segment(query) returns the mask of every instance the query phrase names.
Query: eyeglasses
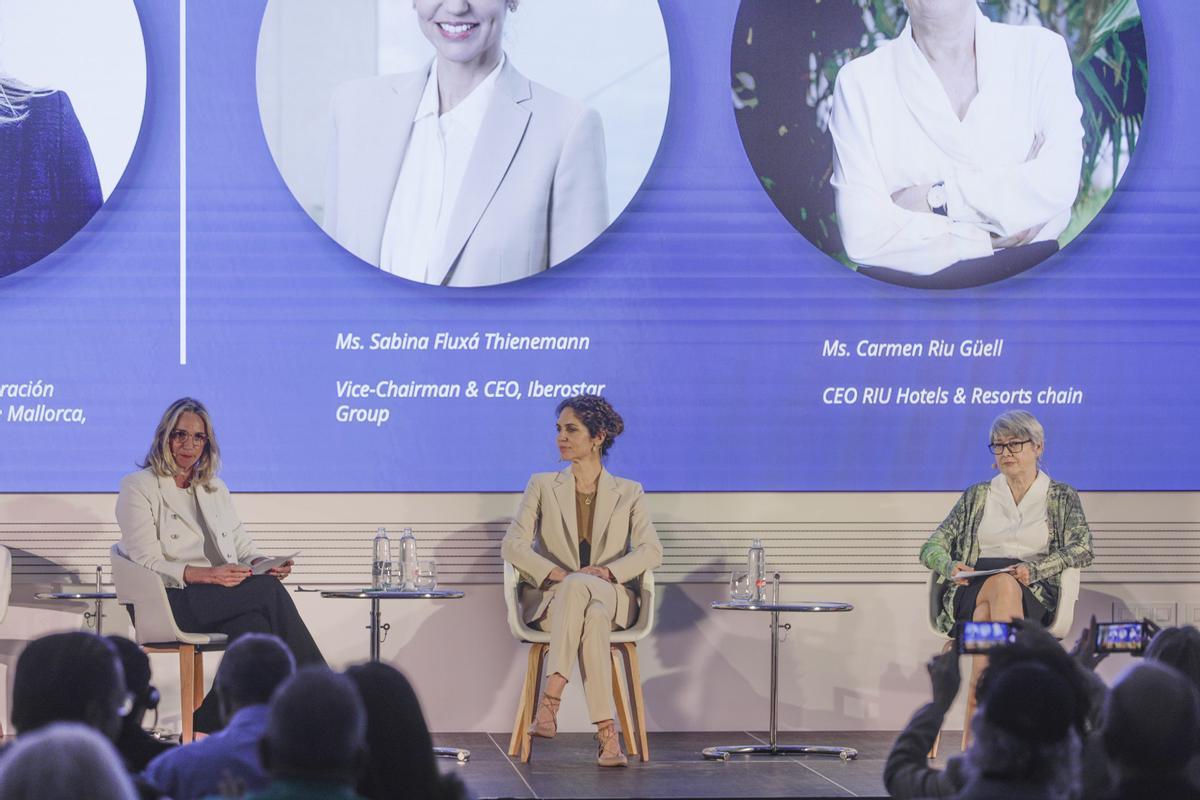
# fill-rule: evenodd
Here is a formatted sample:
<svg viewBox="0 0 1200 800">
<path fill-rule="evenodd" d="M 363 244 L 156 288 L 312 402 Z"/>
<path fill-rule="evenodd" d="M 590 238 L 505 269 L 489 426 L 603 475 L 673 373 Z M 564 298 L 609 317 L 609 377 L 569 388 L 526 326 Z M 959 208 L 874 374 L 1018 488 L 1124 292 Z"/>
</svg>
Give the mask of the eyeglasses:
<svg viewBox="0 0 1200 800">
<path fill-rule="evenodd" d="M 192 434 L 183 430 L 173 430 L 169 437 L 171 441 L 179 445 L 189 441 L 197 447 L 203 447 L 208 444 L 209 439 L 208 435 L 203 433 L 198 433 Z"/>
<path fill-rule="evenodd" d="M 1033 440 L 1027 439 L 1018 441 L 1004 442 L 995 442 L 989 443 L 988 448 L 991 453 L 995 455 L 999 455 L 1006 450 L 1011 454 L 1016 454 L 1021 452 L 1025 444 L 1031 444 Z"/>
</svg>

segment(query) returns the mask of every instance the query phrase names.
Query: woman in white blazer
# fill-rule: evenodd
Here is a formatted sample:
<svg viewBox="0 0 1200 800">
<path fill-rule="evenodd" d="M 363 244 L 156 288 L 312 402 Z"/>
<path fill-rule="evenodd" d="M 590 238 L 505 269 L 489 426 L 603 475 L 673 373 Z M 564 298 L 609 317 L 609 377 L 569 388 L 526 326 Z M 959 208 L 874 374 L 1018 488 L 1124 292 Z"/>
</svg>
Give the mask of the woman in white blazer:
<svg viewBox="0 0 1200 800">
<path fill-rule="evenodd" d="M 519 0 L 414 0 L 420 28 L 438 52 L 432 64 L 419 72 L 353 81 L 337 88 L 332 103 L 331 151 L 328 159 L 323 228 L 346 249 L 381 269 L 418 282 L 454 286 L 485 286 L 524 278 L 563 261 L 595 239 L 608 224 L 605 143 L 600 115 L 581 103 L 531 81 L 518 71 L 501 48 L 506 14 L 516 10 Z"/>
<path fill-rule="evenodd" d="M 521 608 L 526 622 L 551 633 L 551 640 L 546 663 L 546 684 L 530 734 L 551 739 L 556 733 L 556 714 L 578 653 L 589 715 L 597 730 L 600 766 L 625 766 L 613 719 L 611 702 L 612 668 L 609 639 L 610 631 L 627 628 L 638 619 L 638 577 L 661 564 L 662 547 L 646 509 L 641 484 L 614 476 L 603 468 L 602 460 L 624 427 L 623 421 L 607 401 L 597 395 L 582 395 L 562 401 L 557 409 L 556 440 L 562 459 L 572 462 L 564 471 L 533 474 L 502 544 L 501 553 L 523 576 Z"/>
<path fill-rule="evenodd" d="M 326 663 L 280 580 L 291 574 L 291 560 L 263 575 L 252 575 L 251 566 L 265 557 L 249 538 L 233 506 L 229 490 L 216 473 L 220 465 L 220 452 L 209 413 L 203 404 L 189 397 L 172 402 L 161 418 L 141 470 L 123 477 L 116 507 L 122 550 L 129 559 L 161 575 L 177 625 L 184 631 L 226 633 L 231 640 L 250 632 L 275 634 L 288 645 L 299 664 Z M 196 728 L 204 733 L 217 729 L 221 723 L 211 694 L 197 711 Z"/>
<path fill-rule="evenodd" d="M 978 9 L 976 0 L 905 0 L 910 17 L 900 36 L 842 67 L 836 81 L 830 125 L 835 154 L 833 179 L 839 227 L 848 256 L 860 265 L 929 277 L 957 263 L 988 257 L 1001 250 L 1045 241 L 1050 248 L 1069 223 L 1078 188 L 1083 151 L 1082 107 L 1076 95 L 1070 53 L 1062 36 L 1038 26 L 1017 26 L 991 22 Z"/>
</svg>

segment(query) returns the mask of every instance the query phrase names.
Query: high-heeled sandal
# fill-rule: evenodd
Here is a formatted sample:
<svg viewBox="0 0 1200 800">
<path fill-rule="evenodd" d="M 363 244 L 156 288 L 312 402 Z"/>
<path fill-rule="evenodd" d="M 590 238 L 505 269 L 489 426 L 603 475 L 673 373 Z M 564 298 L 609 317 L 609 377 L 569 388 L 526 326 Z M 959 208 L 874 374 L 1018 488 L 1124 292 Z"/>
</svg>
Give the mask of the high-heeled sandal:
<svg viewBox="0 0 1200 800">
<path fill-rule="evenodd" d="M 622 767 L 627 766 L 628 762 L 627 758 L 621 749 L 619 737 L 614 724 L 599 727 L 594 737 L 599 745 L 598 751 L 597 764 L 602 767 Z"/>
<path fill-rule="evenodd" d="M 538 705 L 535 715 L 534 720 L 527 730 L 527 735 L 550 739 L 555 737 L 557 732 L 557 715 L 561 702 L 561 696 L 558 697 L 543 693 Z"/>
</svg>

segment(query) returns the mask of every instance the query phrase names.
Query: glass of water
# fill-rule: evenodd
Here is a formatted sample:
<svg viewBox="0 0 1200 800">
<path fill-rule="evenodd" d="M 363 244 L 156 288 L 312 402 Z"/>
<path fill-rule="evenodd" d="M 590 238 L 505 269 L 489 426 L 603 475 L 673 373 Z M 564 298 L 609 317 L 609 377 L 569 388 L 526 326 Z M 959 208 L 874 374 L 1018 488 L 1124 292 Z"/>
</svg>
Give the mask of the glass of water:
<svg viewBox="0 0 1200 800">
<path fill-rule="evenodd" d="M 417 568 L 415 578 L 415 589 L 418 591 L 429 591 L 437 588 L 437 566 L 435 560 L 420 560 L 417 564 Z"/>
<path fill-rule="evenodd" d="M 747 602 L 754 596 L 754 589 L 748 570 L 734 570 L 731 575 L 730 582 L 730 599 L 736 602 Z"/>
</svg>

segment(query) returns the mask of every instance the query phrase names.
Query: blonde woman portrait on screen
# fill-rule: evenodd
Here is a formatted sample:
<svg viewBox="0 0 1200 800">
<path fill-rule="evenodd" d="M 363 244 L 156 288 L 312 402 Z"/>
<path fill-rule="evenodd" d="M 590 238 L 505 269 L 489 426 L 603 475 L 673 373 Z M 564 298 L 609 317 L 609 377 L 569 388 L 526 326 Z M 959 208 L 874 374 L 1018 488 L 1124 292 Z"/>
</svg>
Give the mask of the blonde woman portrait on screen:
<svg viewBox="0 0 1200 800">
<path fill-rule="evenodd" d="M 101 207 L 103 200 L 99 176 L 88 139 L 65 92 L 36 89 L 0 71 L 0 276 L 8 275 L 30 265 L 56 250 L 82 228 Z"/>
<path fill-rule="evenodd" d="M 950 266 L 1039 242 L 1053 252 L 1057 238 L 1067 228 L 1079 188 L 1083 150 L 1082 106 L 1076 94 L 1070 53 L 1063 37 L 1037 25 L 1012 25 L 990 21 L 979 9 L 976 0 L 904 0 L 909 19 L 899 36 L 842 67 L 837 77 L 829 129 L 834 143 L 834 187 L 839 228 L 848 257 L 861 266 L 929 277 Z M 1019 250 L 1004 257 L 1020 260 Z"/>
<path fill-rule="evenodd" d="M 486 286 L 526 277 L 564 261 L 596 238 L 608 224 L 606 154 L 602 122 L 596 110 L 526 78 L 503 50 L 504 31 L 521 0 L 413 0 L 420 31 L 437 51 L 431 64 L 415 72 L 356 80 L 338 87 L 332 102 L 332 138 L 327 170 L 323 227 L 337 242 L 362 259 L 390 273 L 421 283 L 451 286 Z"/>
<path fill-rule="evenodd" d="M 529 735 L 552 739 L 557 734 L 557 714 L 562 694 L 578 659 L 590 719 L 597 727 L 598 765 L 609 767 L 626 766 L 614 723 L 611 692 L 613 678 L 609 632 L 629 628 L 639 617 L 639 578 L 662 563 L 662 546 L 647 511 L 643 489 L 640 483 L 611 475 L 602 461 L 624 428 L 623 420 L 605 399 L 596 395 L 579 395 L 559 403 L 555 439 L 561 459 L 570 463 L 563 471 L 533 474 L 502 543 L 501 556 L 521 573 L 521 610 L 526 623 L 550 633 L 545 686 Z"/>
</svg>

